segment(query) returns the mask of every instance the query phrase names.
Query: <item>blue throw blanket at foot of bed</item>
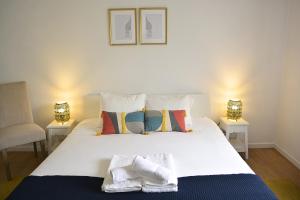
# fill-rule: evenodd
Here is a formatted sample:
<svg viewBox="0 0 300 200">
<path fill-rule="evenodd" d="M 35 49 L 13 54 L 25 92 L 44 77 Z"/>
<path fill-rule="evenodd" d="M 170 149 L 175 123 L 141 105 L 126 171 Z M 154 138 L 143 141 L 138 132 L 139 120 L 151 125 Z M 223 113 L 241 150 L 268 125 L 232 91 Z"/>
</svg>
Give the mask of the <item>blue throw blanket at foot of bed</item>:
<svg viewBox="0 0 300 200">
<path fill-rule="evenodd" d="M 261 200 L 272 200 L 277 199 L 270 189 L 268 188 L 258 176 L 250 174 L 237 174 L 233 175 L 221 175 L 185 177 L 179 178 L 179 192 L 163 193 L 146 193 L 140 192 L 118 193 L 105 193 L 101 191 L 101 186 L 104 178 L 76 176 L 44 176 L 40 177 L 36 176 L 32 176 L 26 177 L 23 181 L 8 198 L 10 200 L 79 200 L 152 200 L 156 199 L 163 200 L 210 200 L 215 199 L 246 200 L 250 199 Z"/>
</svg>

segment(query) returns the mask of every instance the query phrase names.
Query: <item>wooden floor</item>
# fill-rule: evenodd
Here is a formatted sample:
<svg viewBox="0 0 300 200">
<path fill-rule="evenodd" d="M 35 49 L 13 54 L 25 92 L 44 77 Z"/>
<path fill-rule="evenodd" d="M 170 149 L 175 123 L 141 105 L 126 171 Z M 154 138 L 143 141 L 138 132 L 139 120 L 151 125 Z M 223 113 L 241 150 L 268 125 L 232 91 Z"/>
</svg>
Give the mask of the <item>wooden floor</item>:
<svg viewBox="0 0 300 200">
<path fill-rule="evenodd" d="M 261 177 L 265 180 L 284 179 L 292 182 L 300 187 L 300 170 L 293 165 L 278 152 L 273 149 L 250 149 L 249 154 L 249 159 L 246 161 L 253 170 Z M 10 152 L 8 157 L 9 157 L 13 177 L 20 177 L 29 175 L 39 164 L 42 160 L 40 154 L 38 160 L 34 156 L 34 152 Z M 6 181 L 5 177 L 3 163 L 1 159 L 0 168 L 0 184 Z"/>
<path fill-rule="evenodd" d="M 12 173 L 13 178 L 16 177 L 23 177 L 29 175 L 42 161 L 42 157 L 39 152 L 38 158 L 35 157 L 33 152 L 8 152 L 8 159 L 10 164 L 10 168 Z M 1 158 L 0 169 L 0 183 L 6 182 L 3 160 Z"/>
<path fill-rule="evenodd" d="M 253 170 L 258 175 L 265 180 L 275 180 L 282 179 L 291 181 L 299 187 L 300 187 L 300 170 L 297 168 L 277 151 L 274 149 L 250 149 L 250 155 L 248 160 L 246 161 L 248 164 Z"/>
</svg>

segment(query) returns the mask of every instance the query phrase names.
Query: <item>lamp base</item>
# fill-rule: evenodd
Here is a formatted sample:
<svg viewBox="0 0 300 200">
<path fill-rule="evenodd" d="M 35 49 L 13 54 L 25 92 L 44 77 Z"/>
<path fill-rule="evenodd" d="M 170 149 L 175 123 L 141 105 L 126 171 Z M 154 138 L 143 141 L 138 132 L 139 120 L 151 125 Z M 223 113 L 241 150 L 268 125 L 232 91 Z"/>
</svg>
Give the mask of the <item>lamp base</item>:
<svg viewBox="0 0 300 200">
<path fill-rule="evenodd" d="M 56 120 L 56 122 L 62 125 L 62 126 L 68 122 L 69 120 L 66 121 Z"/>
<path fill-rule="evenodd" d="M 228 120 L 237 122 L 240 118 L 236 119 L 234 119 L 227 117 Z"/>
</svg>

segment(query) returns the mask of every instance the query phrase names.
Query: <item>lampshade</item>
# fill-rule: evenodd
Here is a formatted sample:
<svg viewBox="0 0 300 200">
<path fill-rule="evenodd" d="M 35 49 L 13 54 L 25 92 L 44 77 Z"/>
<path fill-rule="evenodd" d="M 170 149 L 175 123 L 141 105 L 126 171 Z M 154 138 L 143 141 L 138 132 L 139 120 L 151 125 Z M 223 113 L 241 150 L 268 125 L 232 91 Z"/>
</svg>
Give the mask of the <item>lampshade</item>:
<svg viewBox="0 0 300 200">
<path fill-rule="evenodd" d="M 240 118 L 241 118 L 242 114 L 242 101 L 239 99 L 232 99 L 228 101 L 227 108 L 227 117 L 228 119 L 237 120 Z"/>
<path fill-rule="evenodd" d="M 67 102 L 57 102 L 56 104 L 55 102 L 54 109 L 55 115 L 55 119 L 57 122 L 61 122 L 63 123 L 69 120 L 70 118 L 70 111 L 69 106 Z"/>
</svg>

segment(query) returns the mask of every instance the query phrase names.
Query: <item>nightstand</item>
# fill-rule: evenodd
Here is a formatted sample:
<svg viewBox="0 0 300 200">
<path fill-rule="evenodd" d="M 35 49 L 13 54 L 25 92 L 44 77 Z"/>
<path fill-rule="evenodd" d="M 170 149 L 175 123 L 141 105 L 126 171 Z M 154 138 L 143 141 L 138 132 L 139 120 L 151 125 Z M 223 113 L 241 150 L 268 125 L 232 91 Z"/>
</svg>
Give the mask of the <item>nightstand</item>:
<svg viewBox="0 0 300 200">
<path fill-rule="evenodd" d="M 60 122 L 55 121 L 57 120 L 53 120 L 47 127 L 47 133 L 48 149 L 48 153 L 51 153 L 59 143 L 57 141 L 54 145 L 53 138 L 53 136 L 67 136 L 72 130 L 75 124 L 75 120 L 73 119 L 68 120 L 70 121 L 64 122 L 63 124 Z"/>
<path fill-rule="evenodd" d="M 238 152 L 244 152 L 245 154 L 245 158 L 248 159 L 248 129 L 249 123 L 245 120 L 241 118 L 236 121 L 227 119 L 227 117 L 222 117 L 220 120 L 220 127 L 224 132 L 226 137 L 232 145 L 236 150 Z M 234 133 L 235 137 L 231 137 Z"/>
</svg>

